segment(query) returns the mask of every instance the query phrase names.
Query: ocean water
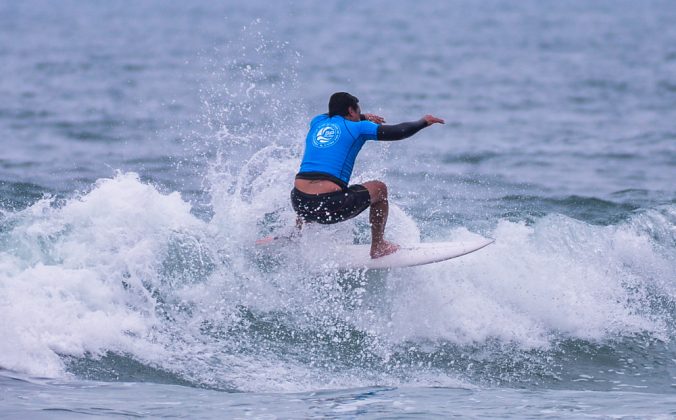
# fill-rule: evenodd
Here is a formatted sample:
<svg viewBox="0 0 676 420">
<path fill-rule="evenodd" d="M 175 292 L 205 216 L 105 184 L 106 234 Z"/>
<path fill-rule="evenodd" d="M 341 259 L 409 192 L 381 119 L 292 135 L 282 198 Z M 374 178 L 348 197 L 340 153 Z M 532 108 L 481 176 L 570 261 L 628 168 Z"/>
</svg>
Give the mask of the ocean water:
<svg viewBox="0 0 676 420">
<path fill-rule="evenodd" d="M 0 2 L 0 418 L 76 418 L 81 417 L 430 418 L 674 418 L 676 412 L 676 5 L 673 1 L 579 1 L 303 2 L 28 1 Z M 431 113 L 447 120 L 402 142 L 368 143 L 357 160 L 353 182 L 382 178 L 389 186 L 392 205 L 386 237 L 399 243 L 453 240 L 480 235 L 497 239 L 494 245 L 464 257 L 434 265 L 386 271 L 318 271 L 311 259 L 336 244 L 369 242 L 367 216 L 337 225 L 307 228 L 295 244 L 268 250 L 252 246 L 262 235 L 289 233 L 295 220 L 288 198 L 310 117 L 325 111 L 329 94 L 345 90 L 358 96 L 363 110 L 384 116 L 392 124 Z"/>
</svg>

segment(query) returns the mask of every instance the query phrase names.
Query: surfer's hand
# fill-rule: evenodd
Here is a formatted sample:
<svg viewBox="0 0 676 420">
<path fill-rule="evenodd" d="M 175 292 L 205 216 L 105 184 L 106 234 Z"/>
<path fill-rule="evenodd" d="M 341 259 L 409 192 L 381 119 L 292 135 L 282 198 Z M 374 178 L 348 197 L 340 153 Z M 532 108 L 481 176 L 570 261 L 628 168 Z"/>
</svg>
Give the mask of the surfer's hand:
<svg viewBox="0 0 676 420">
<path fill-rule="evenodd" d="M 429 126 L 436 123 L 445 124 L 445 122 L 444 120 L 431 115 L 425 115 L 422 119 L 426 122 L 428 126 Z"/>
<path fill-rule="evenodd" d="M 366 113 L 365 112 L 364 116 L 366 120 L 379 124 L 385 123 L 385 119 L 382 117 L 374 114 Z"/>
</svg>

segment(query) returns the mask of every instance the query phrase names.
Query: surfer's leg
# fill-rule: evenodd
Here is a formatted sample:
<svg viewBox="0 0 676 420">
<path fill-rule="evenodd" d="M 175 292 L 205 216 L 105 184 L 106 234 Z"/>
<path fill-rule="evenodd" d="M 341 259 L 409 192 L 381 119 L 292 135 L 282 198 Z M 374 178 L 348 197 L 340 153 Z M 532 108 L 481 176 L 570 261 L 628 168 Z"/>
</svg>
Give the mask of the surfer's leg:
<svg viewBox="0 0 676 420">
<path fill-rule="evenodd" d="M 370 253 L 372 258 L 376 258 L 393 253 L 399 248 L 397 245 L 384 240 L 384 233 L 389 211 L 387 185 L 380 181 L 369 181 L 362 184 L 369 191 L 371 202 L 370 215 L 369 220 L 371 224 L 372 240 Z"/>
<path fill-rule="evenodd" d="M 302 228 L 304 223 L 306 223 L 305 216 L 306 208 L 309 206 L 304 202 L 304 198 L 299 191 L 294 188 L 291 192 L 290 196 L 293 209 L 296 213 L 296 217 L 295 230 L 291 234 L 291 238 L 301 235 Z"/>
<path fill-rule="evenodd" d="M 303 218 L 299 215 L 297 215 L 295 227 L 295 229 L 291 235 L 291 237 L 298 236 L 300 236 L 304 222 Z"/>
</svg>

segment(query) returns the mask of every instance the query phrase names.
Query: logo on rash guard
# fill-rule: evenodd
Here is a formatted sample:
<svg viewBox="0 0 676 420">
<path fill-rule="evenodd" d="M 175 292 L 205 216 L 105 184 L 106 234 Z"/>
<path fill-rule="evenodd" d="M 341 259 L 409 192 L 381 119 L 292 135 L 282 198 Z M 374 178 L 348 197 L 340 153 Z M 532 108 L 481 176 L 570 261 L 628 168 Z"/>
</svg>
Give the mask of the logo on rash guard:
<svg viewBox="0 0 676 420">
<path fill-rule="evenodd" d="M 337 142 L 340 136 L 341 132 L 340 127 L 336 124 L 330 123 L 320 127 L 313 141 L 313 146 L 320 148 L 324 148 L 332 146 Z"/>
</svg>

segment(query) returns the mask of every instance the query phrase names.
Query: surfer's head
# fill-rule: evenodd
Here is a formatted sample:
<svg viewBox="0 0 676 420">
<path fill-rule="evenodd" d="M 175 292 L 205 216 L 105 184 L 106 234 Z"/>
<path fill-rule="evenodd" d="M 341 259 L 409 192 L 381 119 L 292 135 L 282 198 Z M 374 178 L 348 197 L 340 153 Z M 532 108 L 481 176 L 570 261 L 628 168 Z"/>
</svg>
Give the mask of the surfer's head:
<svg viewBox="0 0 676 420">
<path fill-rule="evenodd" d="M 337 115 L 340 116 L 345 116 L 349 115 L 349 108 L 352 108 L 355 112 L 359 113 L 358 98 L 346 92 L 338 92 L 331 95 L 328 106 L 329 110 L 328 111 L 329 118 Z"/>
</svg>

